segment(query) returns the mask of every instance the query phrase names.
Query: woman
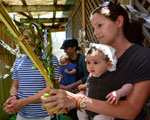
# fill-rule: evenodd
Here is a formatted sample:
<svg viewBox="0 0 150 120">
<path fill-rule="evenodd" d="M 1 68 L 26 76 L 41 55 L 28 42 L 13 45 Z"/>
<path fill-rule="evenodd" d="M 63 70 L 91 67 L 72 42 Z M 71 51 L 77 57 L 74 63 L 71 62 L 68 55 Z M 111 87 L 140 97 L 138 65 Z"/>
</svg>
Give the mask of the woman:
<svg viewBox="0 0 150 120">
<path fill-rule="evenodd" d="M 99 91 L 103 93 L 101 96 L 101 100 L 97 100 L 82 96 L 78 94 L 74 94 L 63 90 L 50 90 L 50 93 L 55 95 L 46 99 L 42 99 L 42 101 L 51 101 L 50 103 L 43 105 L 43 107 L 47 106 L 56 105 L 55 109 L 47 110 L 50 115 L 53 110 L 57 109 L 61 109 L 60 114 L 64 108 L 71 107 L 73 108 L 76 107 L 79 109 L 84 109 L 101 114 L 111 116 L 116 118 L 116 120 L 130 119 L 140 120 L 144 119 L 145 115 L 143 113 L 142 109 L 145 102 L 146 101 L 150 91 L 150 73 L 149 75 L 150 67 L 150 48 L 145 48 L 139 45 L 135 44 L 136 43 L 140 44 L 139 38 L 137 39 L 130 35 L 137 29 L 131 29 L 127 12 L 120 6 L 111 2 L 105 2 L 95 9 L 92 14 L 90 19 L 92 26 L 94 30 L 94 34 L 97 38 L 101 44 L 106 44 L 112 46 L 117 50 L 116 55 L 118 60 L 117 67 L 116 71 L 112 72 L 107 72 L 102 75 L 102 81 L 98 84 L 101 84 Z M 113 91 L 121 87 L 121 85 L 129 82 L 133 84 L 134 88 L 132 93 L 125 99 L 119 101 L 118 105 L 112 105 L 106 102 L 106 95 L 111 91 Z"/>
</svg>

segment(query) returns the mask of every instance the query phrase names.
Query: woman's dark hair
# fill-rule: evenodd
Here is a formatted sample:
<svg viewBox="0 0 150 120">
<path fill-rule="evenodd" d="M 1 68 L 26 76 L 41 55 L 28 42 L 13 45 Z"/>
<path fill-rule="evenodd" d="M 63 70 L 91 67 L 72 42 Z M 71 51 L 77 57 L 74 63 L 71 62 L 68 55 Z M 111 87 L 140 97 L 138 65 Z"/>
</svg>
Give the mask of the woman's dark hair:
<svg viewBox="0 0 150 120">
<path fill-rule="evenodd" d="M 101 14 L 113 21 L 116 21 L 118 17 L 119 15 L 120 17 L 120 15 L 124 17 L 124 34 L 125 36 L 130 42 L 142 45 L 142 41 L 144 40 L 144 37 L 142 33 L 142 23 L 137 21 L 130 21 L 129 18 L 127 11 L 121 6 L 119 4 L 108 1 L 106 2 L 104 2 L 98 7 L 93 11 L 91 15 L 94 15 L 96 13 Z"/>
</svg>

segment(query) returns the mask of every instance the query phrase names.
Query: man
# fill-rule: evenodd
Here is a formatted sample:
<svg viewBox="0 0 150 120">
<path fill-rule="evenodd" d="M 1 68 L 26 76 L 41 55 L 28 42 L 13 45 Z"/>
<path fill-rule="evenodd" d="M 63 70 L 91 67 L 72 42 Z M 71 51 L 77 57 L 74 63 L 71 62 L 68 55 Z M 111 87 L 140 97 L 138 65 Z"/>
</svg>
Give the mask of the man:
<svg viewBox="0 0 150 120">
<path fill-rule="evenodd" d="M 15 64 L 12 78 L 13 80 L 12 86 L 10 90 L 10 95 L 11 97 L 7 99 L 4 105 L 5 105 L 5 111 L 10 114 L 14 114 L 14 113 L 18 112 L 16 120 L 49 120 L 51 119 L 51 115 L 50 117 L 45 110 L 42 110 L 41 106 L 40 97 L 45 93 L 46 93 L 49 88 L 47 86 L 46 88 L 46 83 L 43 76 L 42 75 L 39 70 L 33 67 L 34 66 L 35 66 L 28 56 L 25 56 L 21 58 L 17 60 L 16 60 Z M 33 41 L 28 35 L 31 32 L 29 31 L 31 30 L 27 29 L 23 32 L 24 38 L 29 44 L 34 51 L 35 49 L 35 45 Z M 53 60 L 54 66 L 57 65 L 58 65 L 58 61 L 56 57 L 54 56 L 53 55 Z M 59 78 L 58 69 L 55 69 L 55 78 L 57 79 Z M 36 44 L 40 44 L 40 40 L 36 40 Z M 37 34 L 37 32 L 34 33 Z"/>
</svg>

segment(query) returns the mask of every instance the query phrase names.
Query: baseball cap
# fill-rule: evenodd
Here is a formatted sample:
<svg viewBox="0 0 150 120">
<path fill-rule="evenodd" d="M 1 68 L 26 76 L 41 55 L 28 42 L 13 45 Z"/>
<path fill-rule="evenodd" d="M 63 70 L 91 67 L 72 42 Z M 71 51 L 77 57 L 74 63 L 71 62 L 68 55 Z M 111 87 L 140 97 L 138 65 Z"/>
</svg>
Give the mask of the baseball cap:
<svg viewBox="0 0 150 120">
<path fill-rule="evenodd" d="M 72 47 L 76 46 L 78 50 L 78 41 L 76 39 L 72 38 L 67 38 L 69 39 L 64 40 L 62 46 L 61 45 L 60 49 L 67 49 L 68 47 Z"/>
</svg>

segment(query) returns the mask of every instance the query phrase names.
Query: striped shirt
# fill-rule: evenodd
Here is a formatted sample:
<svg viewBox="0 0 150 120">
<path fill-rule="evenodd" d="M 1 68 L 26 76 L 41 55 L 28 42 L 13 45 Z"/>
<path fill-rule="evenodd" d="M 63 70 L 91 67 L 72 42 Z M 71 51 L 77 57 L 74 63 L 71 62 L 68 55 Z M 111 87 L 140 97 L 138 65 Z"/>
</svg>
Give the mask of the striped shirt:
<svg viewBox="0 0 150 120">
<path fill-rule="evenodd" d="M 14 80 L 18 80 L 19 87 L 18 91 L 18 95 L 19 99 L 22 99 L 33 95 L 37 93 L 42 90 L 42 89 L 46 87 L 46 83 L 44 78 L 38 69 L 32 67 L 35 66 L 31 60 L 30 60 L 28 56 L 25 56 L 21 58 L 17 60 L 16 60 L 13 73 L 12 79 Z M 23 117 L 29 119 L 34 119 L 42 117 L 44 117 L 48 116 L 47 112 L 41 108 L 41 102 L 37 102 L 39 103 L 29 104 L 23 107 L 22 108 L 18 113 Z M 58 65 L 59 63 L 56 57 L 54 55 L 53 58 L 53 62 L 54 66 Z M 55 78 L 58 79 L 59 77 L 59 68 L 56 68 L 55 71 Z"/>
</svg>

